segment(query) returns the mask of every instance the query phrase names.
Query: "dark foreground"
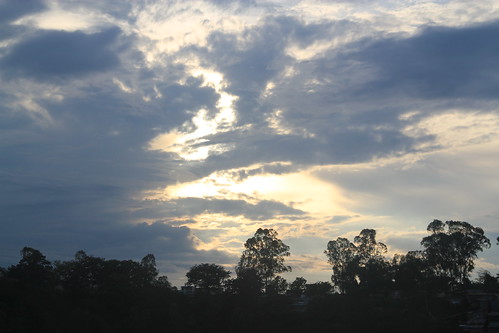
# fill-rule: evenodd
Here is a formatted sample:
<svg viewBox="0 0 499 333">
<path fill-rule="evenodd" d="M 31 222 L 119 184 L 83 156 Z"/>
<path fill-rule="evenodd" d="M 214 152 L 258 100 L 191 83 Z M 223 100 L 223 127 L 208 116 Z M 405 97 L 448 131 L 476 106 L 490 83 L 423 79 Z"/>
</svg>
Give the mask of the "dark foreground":
<svg viewBox="0 0 499 333">
<path fill-rule="evenodd" d="M 151 288 L 136 294 L 110 290 L 104 293 L 69 293 L 63 290 L 47 290 L 22 286 L 13 281 L 3 280 L 0 292 L 0 332 L 9 332 L 76 332 L 238 332 L 418 332 L 460 332 L 458 324 L 464 321 L 468 303 L 454 304 L 446 298 L 440 298 L 417 293 L 396 297 L 384 295 L 328 295 L 313 297 L 304 302 L 297 303 L 297 298 L 289 296 L 197 295 L 188 296 L 162 288 Z"/>
</svg>

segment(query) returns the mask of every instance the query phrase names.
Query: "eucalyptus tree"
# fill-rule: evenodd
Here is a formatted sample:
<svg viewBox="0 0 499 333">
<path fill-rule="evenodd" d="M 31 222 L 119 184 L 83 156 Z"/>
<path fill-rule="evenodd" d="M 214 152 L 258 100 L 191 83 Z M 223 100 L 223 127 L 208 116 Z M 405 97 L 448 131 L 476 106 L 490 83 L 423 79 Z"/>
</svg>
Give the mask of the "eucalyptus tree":
<svg viewBox="0 0 499 333">
<path fill-rule="evenodd" d="M 467 222 L 459 221 L 449 221 L 443 222 L 439 220 L 435 220 L 428 225 L 427 230 L 431 234 L 421 240 L 421 245 L 425 248 L 424 253 L 429 266 L 435 275 L 440 277 L 449 279 L 453 283 L 461 284 L 467 281 L 471 272 L 474 268 L 474 261 L 477 257 L 478 252 L 490 247 L 490 240 L 484 235 L 484 231 L 481 228 L 473 226 Z"/>
<path fill-rule="evenodd" d="M 352 289 L 352 288 L 358 284 L 356 279 L 358 263 L 359 260 L 357 247 L 346 238 L 338 237 L 336 240 L 328 241 L 327 248 L 324 252 L 328 258 L 328 262 L 332 265 L 332 269 L 333 273 L 331 277 L 334 286 L 338 288 L 340 292 L 345 293 Z"/>
<path fill-rule="evenodd" d="M 291 267 L 284 265 L 285 257 L 290 256 L 289 247 L 278 238 L 278 233 L 272 229 L 265 229 L 259 228 L 252 237 L 247 240 L 244 245 L 245 249 L 242 254 L 239 262 L 236 268 L 236 272 L 239 277 L 245 270 L 250 269 L 254 270 L 263 283 L 266 291 L 269 285 L 274 278 L 279 273 L 291 271 Z"/>
<path fill-rule="evenodd" d="M 386 245 L 376 240 L 376 231 L 373 229 L 363 229 L 358 236 L 355 237 L 353 243 L 345 238 L 339 237 L 335 240 L 328 242 L 325 252 L 329 262 L 332 266 L 333 273 L 331 279 L 333 283 L 342 293 L 346 293 L 355 289 L 360 286 L 371 289 L 380 287 L 389 281 L 389 264 L 385 260 L 383 256 L 387 250 Z"/>
<path fill-rule="evenodd" d="M 404 255 L 397 254 L 393 257 L 391 265 L 392 267 L 392 273 L 395 285 L 397 289 L 408 290 L 415 290 L 422 287 L 426 287 L 432 277 L 432 273 L 427 263 L 426 258 L 423 251 L 410 251 Z"/>
</svg>

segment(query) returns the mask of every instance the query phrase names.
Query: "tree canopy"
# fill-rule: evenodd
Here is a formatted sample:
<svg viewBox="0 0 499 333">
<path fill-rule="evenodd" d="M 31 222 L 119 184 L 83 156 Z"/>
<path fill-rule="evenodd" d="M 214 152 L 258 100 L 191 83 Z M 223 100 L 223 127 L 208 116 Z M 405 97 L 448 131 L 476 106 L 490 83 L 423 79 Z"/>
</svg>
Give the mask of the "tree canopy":
<svg viewBox="0 0 499 333">
<path fill-rule="evenodd" d="M 239 262 L 236 268 L 236 272 L 239 276 L 245 269 L 253 269 L 262 281 L 266 289 L 276 274 L 284 272 L 291 271 L 291 267 L 284 264 L 285 257 L 290 255 L 289 247 L 278 238 L 277 239 L 278 233 L 272 229 L 264 229 L 260 228 L 255 232 L 254 237 L 248 239 L 244 245 L 245 249 L 242 254 Z"/>
<path fill-rule="evenodd" d="M 195 265 L 185 274 L 188 279 L 187 284 L 192 285 L 210 292 L 221 292 L 223 289 L 225 281 L 230 277 L 230 271 L 224 269 L 222 266 L 214 264 L 203 263 L 201 264 Z"/>
<path fill-rule="evenodd" d="M 345 238 L 340 237 L 335 240 L 328 242 L 325 252 L 329 262 L 332 266 L 333 273 L 331 279 L 334 285 L 338 288 L 340 292 L 348 292 L 356 289 L 360 286 L 366 288 L 382 285 L 390 278 L 387 276 L 388 270 L 388 263 L 384 260 L 383 255 L 387 250 L 386 244 L 376 241 L 376 231 L 373 229 L 363 229 L 358 236 L 354 237 L 354 244 Z"/>
<path fill-rule="evenodd" d="M 333 268 L 332 282 L 317 282 L 310 284 L 302 277 L 298 277 L 290 284 L 277 273 L 290 270 L 283 262 L 289 254 L 289 247 L 277 238 L 277 233 L 271 229 L 258 229 L 254 236 L 246 241 L 244 251 L 237 267 L 237 279 L 229 279 L 230 272 L 219 265 L 205 263 L 192 266 L 187 275 L 187 283 L 210 292 L 193 296 L 175 292 L 166 276 L 159 276 L 154 255 L 148 254 L 141 261 L 106 259 L 89 255 L 83 251 L 78 251 L 72 260 L 51 262 L 38 250 L 28 247 L 22 249 L 19 263 L 6 269 L 0 267 L 0 332 L 136 332 L 140 331 L 161 332 L 165 330 L 179 332 L 212 331 L 223 332 L 266 331 L 303 331 L 324 332 L 328 331 L 363 332 L 368 330 L 398 332 L 410 323 L 410 330 L 417 332 L 456 332 L 458 321 L 465 317 L 469 307 L 465 304 L 455 304 L 440 296 L 440 290 L 455 296 L 463 293 L 452 293 L 456 285 L 468 288 L 476 288 L 491 294 L 499 292 L 499 279 L 487 271 L 480 270 L 476 281 L 467 281 L 477 254 L 491 244 L 481 229 L 474 227 L 467 222 L 434 220 L 428 227 L 429 235 L 422 240 L 424 251 L 410 251 L 406 254 L 396 255 L 389 262 L 384 256 L 387 250 L 386 245 L 376 240 L 376 230 L 364 229 L 351 241 L 341 237 L 329 242 L 325 252 Z M 266 291 L 266 297 L 257 297 L 262 291 Z"/>
<path fill-rule="evenodd" d="M 430 234 L 421 241 L 421 245 L 425 248 L 424 253 L 430 267 L 436 276 L 447 278 L 453 283 L 462 283 L 466 281 L 474 267 L 474 261 L 477 257 L 477 253 L 485 248 L 490 247 L 490 240 L 484 235 L 484 231 L 481 228 L 473 226 L 467 222 L 459 221 L 449 221 L 443 222 L 439 220 L 435 220 L 428 225 L 427 230 Z"/>
<path fill-rule="evenodd" d="M 301 277 L 296 277 L 294 281 L 289 285 L 289 289 L 291 293 L 292 294 L 297 296 L 305 293 L 307 281 L 305 278 Z"/>
</svg>

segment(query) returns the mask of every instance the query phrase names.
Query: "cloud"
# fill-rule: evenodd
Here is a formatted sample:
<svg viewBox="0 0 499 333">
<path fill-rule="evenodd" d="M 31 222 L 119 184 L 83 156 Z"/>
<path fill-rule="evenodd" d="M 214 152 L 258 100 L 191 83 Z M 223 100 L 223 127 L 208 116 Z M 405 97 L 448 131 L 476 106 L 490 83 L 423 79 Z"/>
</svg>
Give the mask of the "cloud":
<svg viewBox="0 0 499 333">
<path fill-rule="evenodd" d="M 356 235 L 364 227 L 374 227 L 393 245 L 402 249 L 433 218 L 467 220 L 492 232 L 497 231 L 497 181 L 497 93 L 497 5 L 487 1 L 472 5 L 458 1 L 447 4 L 394 2 L 336 1 L 263 2 L 253 1 L 168 1 L 112 3 L 71 1 L 49 1 L 46 9 L 37 1 L 29 8 L 15 2 L 0 2 L 3 38 L 0 42 L 0 73 L 4 81 L 0 90 L 0 192 L 2 263 L 10 264 L 18 260 L 17 251 L 24 245 L 38 247 L 51 258 L 66 258 L 80 249 L 99 256 L 139 259 L 152 251 L 167 274 L 176 274 L 179 282 L 192 263 L 211 262 L 234 265 L 243 243 L 259 227 L 276 227 L 282 238 L 291 242 L 295 263 L 308 274 L 330 278 L 322 253 L 328 238 Z M 63 13 L 71 13 L 82 21 L 69 20 Z"/>
<path fill-rule="evenodd" d="M 120 64 L 118 56 L 110 47 L 120 33 L 119 29 L 113 28 L 102 32 L 93 34 L 86 34 L 82 32 L 45 31 L 39 33 L 34 36 L 15 45 L 6 56 L 0 59 L 0 69 L 11 78 L 20 76 L 33 78 L 42 81 L 60 78 L 76 77 L 92 73 L 104 71 L 114 68 Z"/>
<path fill-rule="evenodd" d="M 359 51 L 344 54 L 341 58 L 346 62 L 351 61 L 359 61 L 368 66 L 372 66 L 377 73 L 374 79 L 353 92 L 356 95 L 371 95 L 393 93 L 419 97 L 427 99 L 444 98 L 480 98 L 497 99 L 499 66 L 497 64 L 499 49 L 497 38 L 499 27 L 498 21 L 465 27 L 428 27 L 421 30 L 417 35 L 407 38 L 390 38 L 368 44 Z"/>
<path fill-rule="evenodd" d="M 45 1 L 37 0 L 14 1 L 2 0 L 0 3 L 0 24 L 13 21 L 20 17 L 24 15 L 41 11 L 46 9 Z"/>
<path fill-rule="evenodd" d="M 427 113 L 438 112 L 457 104 L 484 107 L 485 100 L 494 100 L 497 83 L 496 49 L 495 36 L 498 26 L 496 22 L 467 27 L 453 28 L 437 27 L 424 29 L 414 36 L 383 37 L 379 35 L 347 44 L 304 62 L 295 62 L 281 52 L 289 35 L 284 27 L 295 26 L 295 30 L 306 29 L 301 21 L 276 19 L 267 25 L 269 35 L 256 33 L 244 51 L 238 51 L 223 43 L 236 39 L 218 35 L 212 39 L 215 49 L 224 49 L 227 59 L 238 59 L 232 62 L 223 60 L 222 71 L 226 72 L 231 81 L 229 89 L 239 96 L 238 107 L 240 121 L 258 124 L 238 139 L 236 132 L 230 139 L 236 140 L 238 148 L 219 156 L 212 156 L 208 163 L 245 165 L 251 159 L 261 162 L 279 161 L 292 161 L 298 164 L 339 164 L 364 162 L 384 156 L 401 155 L 416 152 L 423 143 L 433 139 L 429 136 L 416 137 L 407 135 L 404 128 Z M 279 109 L 281 132 L 273 131 L 268 121 L 268 116 Z M 420 109 L 420 116 L 404 119 L 403 114 Z M 274 82 L 267 96 L 262 97 L 262 92 L 269 82 Z M 293 68 L 292 74 L 285 74 L 287 65 Z M 305 27 L 313 32 L 322 26 Z M 258 78 L 252 74 L 258 68 Z M 220 137 L 221 142 L 226 139 L 225 135 Z M 272 42 L 276 37 L 280 43 Z M 211 141 L 217 141 L 216 135 Z"/>
<path fill-rule="evenodd" d="M 301 216 L 305 214 L 303 211 L 288 206 L 276 201 L 268 200 L 261 200 L 256 203 L 249 203 L 244 200 L 237 200 L 206 198 L 182 198 L 171 202 L 176 206 L 176 210 L 188 216 L 210 213 L 218 213 L 225 214 L 229 216 L 237 216 L 241 215 L 250 220 L 267 220 L 283 216 L 290 218 L 297 216 Z"/>
</svg>

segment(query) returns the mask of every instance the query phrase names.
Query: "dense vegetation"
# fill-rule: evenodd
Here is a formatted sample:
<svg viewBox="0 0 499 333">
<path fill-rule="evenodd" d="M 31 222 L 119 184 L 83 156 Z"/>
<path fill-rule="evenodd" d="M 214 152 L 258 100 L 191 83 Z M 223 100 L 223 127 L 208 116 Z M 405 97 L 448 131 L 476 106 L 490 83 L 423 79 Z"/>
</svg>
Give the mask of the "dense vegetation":
<svg viewBox="0 0 499 333">
<path fill-rule="evenodd" d="M 490 245 L 482 230 L 465 222 L 434 220 L 428 227 L 429 235 L 422 240 L 424 251 L 412 251 L 389 260 L 384 257 L 386 245 L 376 240 L 376 230 L 364 229 L 352 242 L 341 237 L 328 243 L 325 253 L 332 266 L 332 284 L 328 282 L 307 283 L 306 278 L 300 277 L 289 283 L 277 274 L 291 270 L 284 262 L 290 251 L 273 229 L 259 229 L 245 244 L 245 249 L 236 268 L 237 277 L 231 280 L 229 271 L 217 264 L 199 264 L 192 267 L 186 275 L 188 286 L 196 287 L 194 295 L 186 295 L 171 287 L 166 276 L 159 276 L 154 256 L 148 253 L 140 262 L 129 260 L 109 260 L 88 255 L 83 251 L 78 251 L 72 260 L 51 262 L 38 250 L 27 247 L 22 249 L 19 264 L 0 270 L 0 332 L 304 332 L 458 332 L 458 323 L 463 320 L 468 306 L 460 293 L 467 288 L 478 288 L 488 291 L 498 291 L 498 278 L 483 270 L 475 282 L 469 279 L 478 252 Z"/>
</svg>

